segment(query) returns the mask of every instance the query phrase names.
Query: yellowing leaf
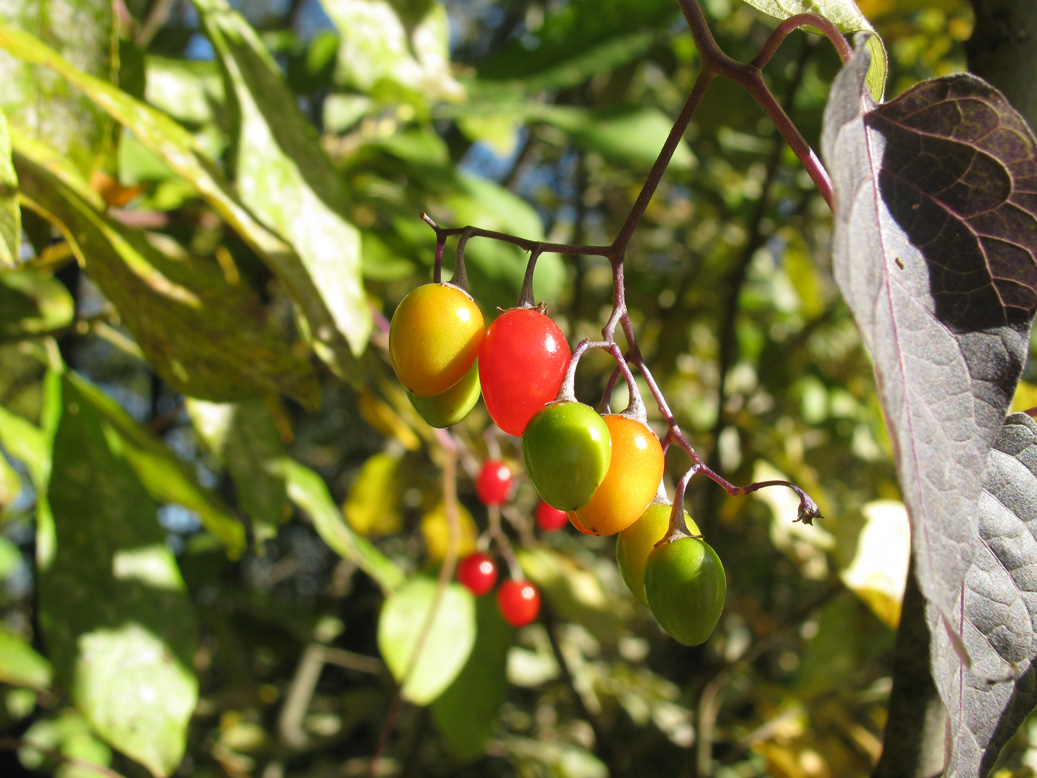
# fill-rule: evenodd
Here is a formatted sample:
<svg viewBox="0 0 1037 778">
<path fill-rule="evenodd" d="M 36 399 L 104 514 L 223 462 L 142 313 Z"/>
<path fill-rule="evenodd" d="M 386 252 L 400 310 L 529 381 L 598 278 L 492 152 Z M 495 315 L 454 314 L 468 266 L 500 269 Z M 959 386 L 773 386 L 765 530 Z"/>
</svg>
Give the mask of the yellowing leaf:
<svg viewBox="0 0 1037 778">
<path fill-rule="evenodd" d="M 1009 413 L 1021 412 L 1025 412 L 1037 407 L 1037 385 L 1022 381 L 1017 385 L 1016 392 Z"/>
<path fill-rule="evenodd" d="M 397 440 L 408 450 L 413 451 L 420 447 L 420 439 L 414 431 L 393 407 L 366 388 L 361 394 L 358 401 L 359 410 L 364 419 L 373 427 L 387 437 Z"/>
<path fill-rule="evenodd" d="M 840 573 L 846 586 L 861 598 L 880 619 L 892 628 L 898 625 L 910 551 L 910 534 L 906 508 L 902 502 L 889 500 L 881 500 L 864 505 L 865 524 L 859 537 L 856 554 L 850 565 Z"/>
<path fill-rule="evenodd" d="M 350 488 L 343 509 L 346 520 L 355 531 L 364 536 L 379 536 L 392 534 L 400 530 L 402 523 L 400 500 L 403 485 L 399 481 L 401 457 L 390 453 L 383 452 L 374 455 L 365 462 Z"/>
<path fill-rule="evenodd" d="M 420 530 L 424 538 L 430 559 L 441 562 L 446 556 L 450 542 L 450 527 L 444 503 L 440 503 L 425 515 L 420 522 Z M 462 505 L 457 504 L 457 518 L 459 526 L 458 546 L 456 550 L 457 556 L 461 557 L 475 551 L 478 534 L 478 529 L 471 515 Z"/>
</svg>

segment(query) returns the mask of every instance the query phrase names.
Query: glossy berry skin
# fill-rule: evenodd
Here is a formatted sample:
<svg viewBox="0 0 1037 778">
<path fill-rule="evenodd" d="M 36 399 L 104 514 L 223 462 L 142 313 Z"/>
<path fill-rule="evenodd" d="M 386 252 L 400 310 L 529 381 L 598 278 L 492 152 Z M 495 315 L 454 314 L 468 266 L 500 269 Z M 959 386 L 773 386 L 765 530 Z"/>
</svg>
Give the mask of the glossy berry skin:
<svg viewBox="0 0 1037 778">
<path fill-rule="evenodd" d="M 488 555 L 481 552 L 477 552 L 464 557 L 458 564 L 456 574 L 457 580 L 477 596 L 481 596 L 492 590 L 497 581 L 498 573 L 496 562 Z"/>
<path fill-rule="evenodd" d="M 499 460 L 487 460 L 483 464 L 476 479 L 475 485 L 478 498 L 486 506 L 503 504 L 508 498 L 514 484 L 514 478 L 510 467 L 505 463 Z"/>
<path fill-rule="evenodd" d="M 506 433 L 521 436 L 531 417 L 546 404 L 556 399 L 572 353 L 562 332 L 554 322 L 537 308 L 514 308 L 504 312 L 489 326 L 479 351 L 479 367 L 485 405 L 492 419 Z"/>
<path fill-rule="evenodd" d="M 485 335 L 483 316 L 471 296 L 453 285 L 432 283 L 415 288 L 397 307 L 390 324 L 389 347 L 391 363 L 399 381 L 410 392 L 422 398 L 441 394 L 460 381 L 474 364 Z"/>
<path fill-rule="evenodd" d="M 607 425 L 593 408 L 578 402 L 551 403 L 535 414 L 527 426 L 522 439 L 523 460 L 531 481 L 542 499 L 553 507 L 567 511 L 575 511 L 587 503 L 607 473 L 611 456 L 611 442 Z"/>
<path fill-rule="evenodd" d="M 625 529 L 636 521 L 657 494 L 664 470 L 664 454 L 657 436 L 646 425 L 635 419 L 617 414 L 603 416 L 603 420 L 608 428 L 612 444 L 612 452 L 608 471 L 588 503 L 576 511 L 576 519 L 590 534 L 602 536 L 613 535 Z"/>
<path fill-rule="evenodd" d="M 535 510 L 535 517 L 537 525 L 542 531 L 549 532 L 553 532 L 559 530 L 569 523 L 568 514 L 564 511 L 557 509 L 542 500 L 538 504 Z"/>
<path fill-rule="evenodd" d="M 683 537 L 655 548 L 648 557 L 644 573 L 645 592 L 648 606 L 662 627 L 676 640 L 685 645 L 697 645 L 707 640 L 718 622 L 723 609 L 726 593 L 726 580 L 722 563 L 713 548 L 699 538 Z"/>
<path fill-rule="evenodd" d="M 625 583 L 633 594 L 644 604 L 648 605 L 644 587 L 644 571 L 647 560 L 656 545 L 667 534 L 672 506 L 664 503 L 652 503 L 633 524 L 619 533 L 616 548 L 617 565 Z M 698 527 L 685 510 L 684 518 L 689 534 L 701 534 Z"/>
<path fill-rule="evenodd" d="M 505 621 L 514 627 L 520 627 L 530 623 L 537 617 L 540 607 L 540 597 L 539 590 L 530 581 L 509 579 L 503 582 L 497 590 L 497 601 L 498 607 Z"/>
<path fill-rule="evenodd" d="M 445 428 L 461 422 L 474 408 L 480 396 L 480 385 L 477 366 L 473 365 L 462 379 L 442 393 L 427 397 L 420 397 L 407 390 L 407 395 L 412 405 L 422 418 L 431 426 L 437 428 Z"/>
</svg>

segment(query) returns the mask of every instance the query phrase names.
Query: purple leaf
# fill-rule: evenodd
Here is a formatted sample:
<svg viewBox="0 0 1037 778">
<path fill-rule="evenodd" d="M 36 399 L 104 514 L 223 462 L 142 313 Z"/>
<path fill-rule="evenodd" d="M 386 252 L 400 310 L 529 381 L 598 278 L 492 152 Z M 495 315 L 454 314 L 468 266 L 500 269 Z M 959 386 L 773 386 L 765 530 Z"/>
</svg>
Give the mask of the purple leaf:
<svg viewBox="0 0 1037 778">
<path fill-rule="evenodd" d="M 984 488 L 979 504 L 979 529 L 981 540 L 966 576 L 962 604 L 951 626 L 974 658 L 973 672 L 967 672 L 937 614 L 930 605 L 928 619 L 932 636 L 932 662 L 934 679 L 951 719 L 950 757 L 946 773 L 961 778 L 986 775 L 1001 749 L 1037 703 L 1037 673 L 1033 664 L 1037 642 L 1037 423 L 1020 412 L 1009 417 L 990 454 Z"/>
<path fill-rule="evenodd" d="M 902 493 L 910 515 L 917 577 L 928 604 L 934 678 L 950 717 L 948 775 L 979 776 L 987 773 L 998 751 L 1037 699 L 1033 670 L 1037 594 L 1037 424 L 1020 413 L 1004 421 L 1027 354 L 1032 319 L 1037 306 L 1037 145 L 1028 127 L 1001 94 L 981 80 L 965 74 L 923 82 L 891 102 L 876 106 L 865 85 L 869 56 L 863 46 L 832 85 L 821 142 L 835 189 L 834 274 L 873 357 L 880 399 L 893 445 Z"/>
<path fill-rule="evenodd" d="M 921 591 L 949 625 L 978 541 L 977 509 L 988 452 L 1000 429 L 1026 357 L 1031 317 L 1035 306 L 1037 221 L 1030 209 L 1035 207 L 1035 143 L 1024 122 L 997 91 L 969 74 L 922 83 L 894 101 L 876 106 L 865 85 L 869 54 L 862 47 L 835 81 L 826 110 L 822 146 L 834 182 L 836 210 L 833 246 L 835 277 L 873 357 L 882 407 L 892 439 L 902 491 L 911 519 L 914 552 Z"/>
</svg>

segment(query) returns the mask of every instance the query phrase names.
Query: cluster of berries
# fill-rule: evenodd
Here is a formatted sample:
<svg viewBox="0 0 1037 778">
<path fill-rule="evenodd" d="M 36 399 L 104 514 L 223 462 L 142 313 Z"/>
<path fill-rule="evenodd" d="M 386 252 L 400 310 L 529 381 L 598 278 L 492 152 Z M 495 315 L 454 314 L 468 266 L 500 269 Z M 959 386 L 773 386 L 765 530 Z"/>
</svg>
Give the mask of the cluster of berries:
<svg viewBox="0 0 1037 778">
<path fill-rule="evenodd" d="M 529 479 L 545 505 L 564 515 L 580 532 L 599 536 L 620 534 L 616 556 L 625 581 L 671 635 L 687 644 L 703 642 L 713 630 L 723 608 L 726 586 L 722 564 L 685 513 L 683 522 L 671 520 L 672 505 L 656 502 L 665 467 L 665 454 L 659 439 L 647 424 L 643 403 L 633 401 L 624 413 L 603 415 L 562 389 L 573 356 L 559 327 L 547 316 L 543 305 L 506 309 L 486 328 L 480 308 L 466 291 L 450 284 L 432 283 L 416 288 L 400 303 L 391 321 L 389 342 L 390 360 L 415 409 L 431 426 L 447 427 L 465 418 L 482 396 L 491 419 L 506 433 L 521 437 L 522 457 Z M 508 581 L 497 590 L 502 612 L 511 623 L 529 623 L 539 610 L 539 595 L 529 581 Z M 464 562 L 469 589 L 489 591 L 496 582 L 496 566 L 487 558 Z M 484 466 L 476 485 L 485 504 L 484 491 L 495 487 Z"/>
</svg>

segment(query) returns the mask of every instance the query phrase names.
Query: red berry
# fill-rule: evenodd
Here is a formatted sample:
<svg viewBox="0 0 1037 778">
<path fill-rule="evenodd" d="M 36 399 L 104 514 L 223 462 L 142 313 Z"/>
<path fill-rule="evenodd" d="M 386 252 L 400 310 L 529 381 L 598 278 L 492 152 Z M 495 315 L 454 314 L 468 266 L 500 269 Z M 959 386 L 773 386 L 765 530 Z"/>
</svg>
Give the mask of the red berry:
<svg viewBox="0 0 1037 778">
<path fill-rule="evenodd" d="M 568 514 L 564 511 L 556 508 L 541 500 L 536 509 L 535 516 L 538 527 L 543 531 L 550 532 L 556 531 L 567 525 L 569 521 Z"/>
<path fill-rule="evenodd" d="M 477 495 L 481 502 L 487 506 L 503 504 L 507 499 L 513 486 L 514 480 L 510 467 L 502 461 L 496 460 L 487 460 L 482 466 L 475 483 Z"/>
<path fill-rule="evenodd" d="M 546 404 L 556 398 L 571 357 L 570 348 L 558 326 L 537 308 L 516 308 L 505 311 L 490 325 L 480 348 L 478 365 L 485 405 L 492 419 L 505 433 L 521 435 L 531 417 Z"/>
<path fill-rule="evenodd" d="M 478 597 L 485 594 L 493 588 L 497 579 L 497 566 L 494 560 L 485 553 L 477 552 L 467 556 L 459 562 L 456 573 L 458 581 Z"/>
<path fill-rule="evenodd" d="M 513 627 L 521 627 L 533 621 L 538 614 L 540 606 L 540 595 L 538 590 L 530 581 L 509 579 L 503 582 L 497 591 L 497 601 L 498 607 L 504 619 Z"/>
</svg>

